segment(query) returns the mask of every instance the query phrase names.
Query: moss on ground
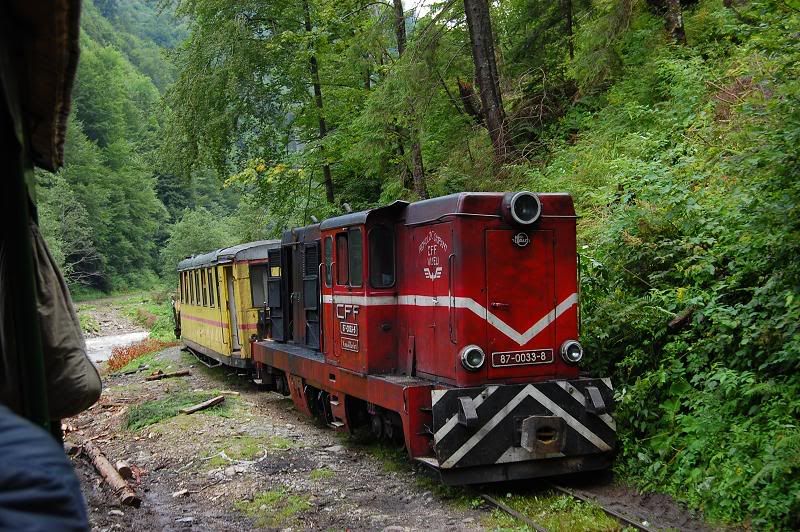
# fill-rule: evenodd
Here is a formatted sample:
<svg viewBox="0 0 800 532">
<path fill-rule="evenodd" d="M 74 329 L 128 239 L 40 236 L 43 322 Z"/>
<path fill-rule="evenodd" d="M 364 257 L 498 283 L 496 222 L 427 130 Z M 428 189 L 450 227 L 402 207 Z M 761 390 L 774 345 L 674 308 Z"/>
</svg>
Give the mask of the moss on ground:
<svg viewBox="0 0 800 532">
<path fill-rule="evenodd" d="M 301 514 L 311 506 L 305 496 L 290 494 L 281 489 L 263 492 L 254 496 L 252 500 L 237 501 L 234 506 L 238 510 L 242 512 L 255 521 L 256 526 L 274 528 L 289 526 Z"/>
<path fill-rule="evenodd" d="M 622 527 L 616 520 L 606 515 L 600 507 L 596 505 L 575 500 L 571 497 L 550 492 L 544 492 L 540 494 L 503 496 L 498 494 L 494 496 L 549 531 L 554 532 L 602 532 L 621 531 Z M 497 530 L 530 530 L 526 524 L 501 510 L 495 509 L 484 523 L 488 527 Z"/>
<path fill-rule="evenodd" d="M 327 467 L 324 467 L 313 470 L 309 475 L 310 480 L 323 480 L 331 478 L 335 476 L 335 472 Z"/>
</svg>

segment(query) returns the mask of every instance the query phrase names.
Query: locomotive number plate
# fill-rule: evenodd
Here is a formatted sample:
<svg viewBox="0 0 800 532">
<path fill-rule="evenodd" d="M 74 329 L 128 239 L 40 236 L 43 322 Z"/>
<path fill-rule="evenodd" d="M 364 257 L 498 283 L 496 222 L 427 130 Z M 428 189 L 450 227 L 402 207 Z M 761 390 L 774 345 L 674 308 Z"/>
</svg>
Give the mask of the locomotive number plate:
<svg viewBox="0 0 800 532">
<path fill-rule="evenodd" d="M 346 322 L 340 322 L 340 331 L 342 335 L 346 335 L 358 337 L 359 333 L 358 328 L 358 324 L 354 323 Z"/>
<path fill-rule="evenodd" d="M 504 352 L 492 352 L 492 367 L 504 367 L 528 365 L 535 365 L 553 363 L 553 349 L 537 349 L 535 350 Z"/>
</svg>

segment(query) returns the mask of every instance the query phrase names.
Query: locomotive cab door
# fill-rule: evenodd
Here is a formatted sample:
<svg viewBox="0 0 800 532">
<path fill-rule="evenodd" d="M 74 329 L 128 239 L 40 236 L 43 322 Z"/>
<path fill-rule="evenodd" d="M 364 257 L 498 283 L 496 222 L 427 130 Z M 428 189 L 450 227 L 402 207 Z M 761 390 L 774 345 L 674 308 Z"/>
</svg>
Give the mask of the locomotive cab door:
<svg viewBox="0 0 800 532">
<path fill-rule="evenodd" d="M 286 341 L 286 326 L 284 314 L 283 288 L 282 271 L 282 255 L 281 248 L 279 247 L 268 251 L 267 297 L 267 300 L 270 312 L 271 332 L 273 340 L 281 342 Z"/>
<path fill-rule="evenodd" d="M 417 371 L 435 376 L 453 376 L 455 365 L 455 357 L 446 355 L 453 350 L 451 323 L 452 311 L 451 304 L 451 267 L 453 251 L 453 232 L 452 223 L 446 222 L 417 228 L 413 232 L 413 241 L 415 248 L 415 267 L 411 275 L 416 300 L 414 308 L 415 338 L 415 363 Z"/>
</svg>

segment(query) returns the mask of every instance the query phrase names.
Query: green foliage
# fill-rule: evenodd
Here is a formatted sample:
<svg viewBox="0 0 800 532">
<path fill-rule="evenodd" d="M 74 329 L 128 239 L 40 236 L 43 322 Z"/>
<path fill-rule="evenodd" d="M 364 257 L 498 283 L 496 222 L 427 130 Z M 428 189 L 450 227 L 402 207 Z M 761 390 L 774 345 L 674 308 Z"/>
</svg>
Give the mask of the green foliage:
<svg viewBox="0 0 800 532">
<path fill-rule="evenodd" d="M 198 253 L 210 251 L 237 243 L 237 239 L 231 235 L 228 220 L 224 218 L 220 219 L 204 208 L 193 211 L 185 211 L 180 220 L 175 223 L 169 231 L 170 235 L 161 252 L 161 264 L 165 275 L 174 275 L 178 262 L 183 259 Z"/>
</svg>

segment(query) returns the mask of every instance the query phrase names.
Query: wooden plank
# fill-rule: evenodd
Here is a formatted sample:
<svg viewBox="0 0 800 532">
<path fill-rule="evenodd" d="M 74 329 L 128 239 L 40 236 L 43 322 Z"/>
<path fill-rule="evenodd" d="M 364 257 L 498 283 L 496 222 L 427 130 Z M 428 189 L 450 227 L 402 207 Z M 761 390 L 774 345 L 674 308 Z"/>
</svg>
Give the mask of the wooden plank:
<svg viewBox="0 0 800 532">
<path fill-rule="evenodd" d="M 193 406 L 184 408 L 179 410 L 180 413 L 189 414 L 195 413 L 195 412 L 206 409 L 210 407 L 221 403 L 225 400 L 225 396 L 220 395 L 213 398 Z"/>
<path fill-rule="evenodd" d="M 153 375 L 146 377 L 146 381 L 152 381 L 169 378 L 188 376 L 192 373 L 188 370 L 181 370 L 176 372 L 168 373 L 161 373 Z"/>
</svg>

